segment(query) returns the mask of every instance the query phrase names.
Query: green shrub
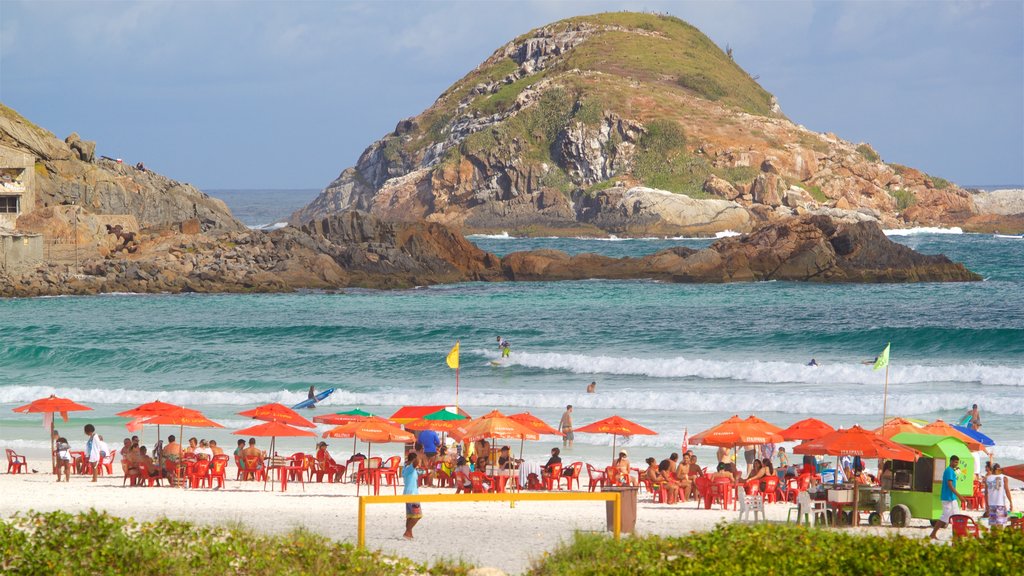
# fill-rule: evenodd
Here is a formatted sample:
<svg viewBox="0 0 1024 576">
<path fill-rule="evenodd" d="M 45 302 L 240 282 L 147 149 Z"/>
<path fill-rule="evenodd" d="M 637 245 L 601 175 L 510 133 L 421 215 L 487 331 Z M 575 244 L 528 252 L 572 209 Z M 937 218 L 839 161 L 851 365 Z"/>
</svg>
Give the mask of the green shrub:
<svg viewBox="0 0 1024 576">
<path fill-rule="evenodd" d="M 916 203 L 916 196 L 911 190 L 901 189 L 893 190 L 888 193 L 895 199 L 899 212 L 904 210 Z"/>
<path fill-rule="evenodd" d="M 820 186 L 801 183 L 797 183 L 797 186 L 808 192 L 811 197 L 819 203 L 824 204 L 831 200 L 825 195 Z"/>
<path fill-rule="evenodd" d="M 714 79 L 702 73 L 691 73 L 680 75 L 676 82 L 683 87 L 694 91 L 703 96 L 709 100 L 716 101 L 722 98 L 727 94 L 724 88 Z"/>
<path fill-rule="evenodd" d="M 856 149 L 857 151 L 862 157 L 871 162 L 876 162 L 880 161 L 879 155 L 874 151 L 872 147 L 866 144 L 860 144 Z"/>
<path fill-rule="evenodd" d="M 702 190 L 703 182 L 711 171 L 705 160 L 687 153 L 685 133 L 680 125 L 672 120 L 653 120 L 646 125 L 646 131 L 639 141 L 633 169 L 634 176 L 646 186 L 683 194 L 696 198 L 706 198 L 707 194 Z"/>
<path fill-rule="evenodd" d="M 990 532 L 980 539 L 963 539 L 950 546 L 934 544 L 923 538 L 867 536 L 834 529 L 820 529 L 772 524 L 722 524 L 713 531 L 680 537 L 627 537 L 617 542 L 606 535 L 577 534 L 572 542 L 535 562 L 529 575 L 603 575 L 607 574 L 664 575 L 712 574 L 716 575 L 775 574 L 790 576 L 820 576 L 824 574 L 932 575 L 938 573 L 955 573 L 959 576 L 1002 574 L 1021 574 L 1024 569 L 1024 533 L 1008 530 Z"/>
<path fill-rule="evenodd" d="M 166 519 L 141 523 L 91 511 L 75 515 L 61 512 L 20 514 L 0 524 L 0 572 L 13 575 L 66 574 L 95 574 L 183 576 L 197 574 L 242 574 L 249 575 L 304 574 L 315 575 L 358 574 L 384 575 L 401 574 L 466 574 L 468 566 L 441 561 L 429 567 L 404 559 L 356 548 L 350 544 L 334 542 L 322 536 L 300 529 L 285 535 L 261 536 L 236 527 L 206 527 Z"/>
<path fill-rule="evenodd" d="M 952 185 L 949 181 L 939 177 L 928 175 L 934 187 L 935 188 L 941 190 L 946 189 L 952 186 Z"/>
<path fill-rule="evenodd" d="M 754 180 L 759 173 L 757 168 L 749 166 L 734 166 L 736 167 L 720 168 L 713 170 L 717 175 L 734 185 L 743 184 L 748 184 Z"/>
</svg>

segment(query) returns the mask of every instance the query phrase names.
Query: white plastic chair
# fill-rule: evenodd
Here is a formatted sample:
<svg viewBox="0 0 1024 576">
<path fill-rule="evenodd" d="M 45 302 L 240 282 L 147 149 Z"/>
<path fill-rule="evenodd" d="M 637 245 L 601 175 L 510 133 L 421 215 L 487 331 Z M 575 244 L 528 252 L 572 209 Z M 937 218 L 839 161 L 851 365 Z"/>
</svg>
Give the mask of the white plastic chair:
<svg viewBox="0 0 1024 576">
<path fill-rule="evenodd" d="M 823 501 L 813 501 L 808 492 L 804 491 L 799 493 L 797 497 L 797 507 L 791 508 L 787 511 L 787 524 L 790 520 L 792 511 L 796 510 L 797 514 L 796 523 L 799 524 L 802 517 L 809 526 L 812 522 L 816 525 L 820 516 L 823 524 L 830 524 L 830 518 L 827 503 Z"/>
<path fill-rule="evenodd" d="M 740 507 L 738 520 L 742 522 L 748 513 L 752 513 L 752 521 L 757 522 L 757 515 L 760 514 L 761 521 L 765 521 L 764 500 L 762 496 L 758 494 L 748 496 L 742 486 L 737 489 L 739 494 L 738 498 Z"/>
</svg>

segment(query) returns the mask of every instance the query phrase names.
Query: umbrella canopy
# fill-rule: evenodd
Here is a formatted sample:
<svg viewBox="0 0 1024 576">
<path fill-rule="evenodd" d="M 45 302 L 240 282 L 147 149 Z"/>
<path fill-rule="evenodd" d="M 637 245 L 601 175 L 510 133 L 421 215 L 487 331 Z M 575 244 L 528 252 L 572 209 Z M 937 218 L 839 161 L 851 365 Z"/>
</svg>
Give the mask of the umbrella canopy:
<svg viewBox="0 0 1024 576">
<path fill-rule="evenodd" d="M 14 408 L 13 411 L 19 413 L 60 413 L 64 421 L 67 421 L 67 413 L 73 411 L 81 411 L 92 410 L 92 408 L 85 406 L 66 398 L 62 398 L 51 395 L 50 397 L 38 399 L 26 405 Z"/>
<path fill-rule="evenodd" d="M 744 421 L 752 423 L 760 426 L 765 429 L 775 433 L 781 433 L 782 428 L 766 421 L 756 416 L 752 415 L 747 418 Z"/>
<path fill-rule="evenodd" d="M 953 428 L 977 441 L 985 446 L 995 446 L 995 441 L 986 435 L 978 431 L 965 426 L 953 425 Z"/>
<path fill-rule="evenodd" d="M 273 422 L 279 422 L 297 426 L 314 428 L 317 426 L 299 414 L 295 410 L 278 403 L 269 403 L 250 410 L 240 412 L 239 415 L 250 417 L 255 419 Z"/>
<path fill-rule="evenodd" d="M 415 442 L 415 436 L 411 433 L 394 426 L 387 420 L 377 417 L 373 417 L 338 426 L 323 433 L 323 437 L 346 438 L 353 437 L 368 443 L 407 442 Z"/>
<path fill-rule="evenodd" d="M 458 441 L 473 441 L 490 438 L 516 438 L 524 440 L 539 440 L 539 435 L 528 427 L 510 418 L 503 416 L 480 417 L 453 429 L 449 434 Z"/>
<path fill-rule="evenodd" d="M 450 432 L 466 422 L 469 418 L 461 414 L 454 413 L 444 409 L 442 409 L 406 424 L 406 429 L 413 430 L 429 430 L 437 432 Z"/>
<path fill-rule="evenodd" d="M 51 394 L 49 397 L 38 399 L 26 405 L 14 408 L 13 411 L 17 413 L 44 413 L 44 424 L 49 423 L 51 450 L 51 465 L 56 472 L 56 455 L 54 450 L 53 425 L 53 414 L 58 412 L 66 423 L 68 419 L 67 413 L 73 411 L 83 411 L 92 410 L 92 408 L 77 403 L 67 398 L 61 398 Z"/>
<path fill-rule="evenodd" d="M 315 433 L 311 431 L 301 429 L 279 421 L 270 421 L 233 432 L 234 435 L 270 437 L 290 437 L 307 436 L 316 437 Z"/>
<path fill-rule="evenodd" d="M 130 418 L 144 418 L 163 414 L 181 408 L 180 406 L 158 400 L 143 404 L 136 407 L 116 414 L 118 416 Z"/>
<path fill-rule="evenodd" d="M 576 429 L 575 432 L 590 433 L 604 433 L 613 435 L 613 446 L 612 457 L 614 461 L 616 453 L 617 436 L 621 435 L 625 436 L 642 435 L 658 435 L 656 432 L 619 416 L 614 415 L 612 416 Z"/>
<path fill-rule="evenodd" d="M 950 436 L 964 441 L 971 452 L 985 449 L 984 445 L 978 441 L 964 433 L 957 430 L 952 426 L 941 419 L 937 420 L 923 427 L 918 431 L 921 433 L 943 436 Z"/>
<path fill-rule="evenodd" d="M 522 424 L 539 434 L 547 434 L 564 436 L 564 433 L 552 427 L 537 417 L 528 412 L 514 414 L 508 417 Z"/>
<path fill-rule="evenodd" d="M 815 439 L 835 431 L 833 427 L 822 421 L 814 418 L 807 418 L 796 422 L 780 432 L 781 436 L 787 441 L 802 440 L 810 440 Z"/>
<path fill-rule="evenodd" d="M 782 442 L 784 439 L 782 435 L 769 429 L 758 423 L 740 419 L 735 415 L 711 428 L 701 432 L 690 438 L 690 443 L 704 445 L 708 445 L 724 447 L 734 447 L 742 445 L 755 445 Z"/>
<path fill-rule="evenodd" d="M 443 409 L 447 409 L 447 406 L 439 405 L 434 406 L 404 406 L 395 412 L 390 419 L 400 424 L 405 424 L 407 423 Z M 469 415 L 461 409 L 455 408 L 456 413 L 469 417 Z"/>
<path fill-rule="evenodd" d="M 373 414 L 357 408 L 352 410 L 330 414 L 319 415 L 312 418 L 313 422 L 333 425 L 337 426 L 352 422 L 366 419 L 374 416 Z"/>
<path fill-rule="evenodd" d="M 897 434 L 906 432 L 913 433 L 922 433 L 922 426 L 911 420 L 900 417 L 893 417 L 885 422 L 884 425 L 872 431 L 886 438 L 891 438 Z"/>
<path fill-rule="evenodd" d="M 1015 465 L 1009 466 L 1002 468 L 1003 474 L 1021 481 L 1024 482 L 1024 464 L 1019 464 Z"/>
<path fill-rule="evenodd" d="M 460 421 L 469 419 L 468 415 L 458 413 L 454 413 L 446 409 L 442 409 L 427 415 L 423 417 L 424 420 L 443 421 Z"/>
<path fill-rule="evenodd" d="M 480 417 L 480 419 L 484 419 L 500 417 L 508 417 L 503 413 L 496 409 Z"/>
<path fill-rule="evenodd" d="M 144 424 L 178 425 L 181 427 L 206 427 L 223 428 L 224 426 L 209 419 L 199 411 L 186 408 L 180 407 L 174 410 L 171 410 L 165 413 L 150 417 L 143 420 Z"/>
<path fill-rule="evenodd" d="M 920 452 L 901 445 L 862 427 L 856 425 L 848 429 L 840 429 L 817 439 L 806 441 L 793 448 L 793 453 L 801 454 L 847 456 L 859 456 L 863 458 L 894 459 L 908 461 L 915 461 Z"/>
</svg>

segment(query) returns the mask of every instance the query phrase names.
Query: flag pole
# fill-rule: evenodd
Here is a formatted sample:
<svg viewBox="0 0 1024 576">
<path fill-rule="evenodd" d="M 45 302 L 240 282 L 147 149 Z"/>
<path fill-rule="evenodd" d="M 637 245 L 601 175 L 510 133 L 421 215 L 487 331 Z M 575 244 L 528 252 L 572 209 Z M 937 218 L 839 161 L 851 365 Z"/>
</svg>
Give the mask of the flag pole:
<svg viewBox="0 0 1024 576">
<path fill-rule="evenodd" d="M 886 363 L 886 368 L 885 381 L 883 395 L 883 413 L 882 426 L 884 427 L 886 421 L 887 411 L 887 389 L 888 383 L 889 367 Z"/>
<path fill-rule="evenodd" d="M 455 370 L 455 401 L 456 413 L 458 413 L 459 407 L 459 369 L 458 366 Z"/>
</svg>

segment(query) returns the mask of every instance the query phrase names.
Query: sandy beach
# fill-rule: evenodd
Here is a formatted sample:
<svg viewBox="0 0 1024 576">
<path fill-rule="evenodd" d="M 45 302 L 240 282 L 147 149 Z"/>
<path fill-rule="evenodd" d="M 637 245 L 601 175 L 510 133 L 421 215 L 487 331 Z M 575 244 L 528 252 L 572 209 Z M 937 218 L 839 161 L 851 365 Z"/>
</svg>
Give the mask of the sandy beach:
<svg viewBox="0 0 1024 576">
<path fill-rule="evenodd" d="M 233 465 L 224 490 L 123 487 L 121 476 L 103 477 L 94 485 L 87 477 L 73 476 L 71 483 L 57 483 L 50 474 L 0 474 L 0 515 L 6 518 L 17 512 L 61 510 L 75 513 L 93 508 L 118 516 L 150 521 L 162 517 L 206 524 L 238 523 L 260 532 L 286 532 L 300 526 L 338 541 L 356 542 L 358 501 L 354 484 L 289 484 L 286 492 L 263 490 L 263 483 L 235 481 Z M 572 537 L 574 531 L 605 532 L 605 502 L 561 502 L 521 502 L 512 507 L 507 503 L 476 502 L 424 504 L 424 518 L 415 529 L 415 541 L 405 541 L 401 536 L 404 526 L 404 508 L 400 505 L 374 505 L 367 508 L 367 546 L 423 562 L 441 557 L 460 558 L 474 565 L 496 567 L 510 574 L 519 574 L 530 567 L 530 561 Z M 712 529 L 717 523 L 737 521 L 739 513 L 716 506 L 710 510 L 698 509 L 694 501 L 672 506 L 652 503 L 648 494 L 641 493 L 637 516 L 636 534 L 680 535 Z M 910 526 L 898 530 L 891 527 L 844 529 L 887 535 L 898 533 L 914 538 L 926 538 L 930 529 L 925 521 L 914 520 Z M 768 522 L 784 522 L 791 504 L 766 504 Z M 452 489 L 422 488 L 422 493 L 451 493 Z M 939 534 L 944 541 L 952 538 L 948 528 Z M 383 487 L 380 494 L 392 494 L 391 487 Z M 1024 501 L 1019 488 L 1013 495 Z"/>
</svg>

